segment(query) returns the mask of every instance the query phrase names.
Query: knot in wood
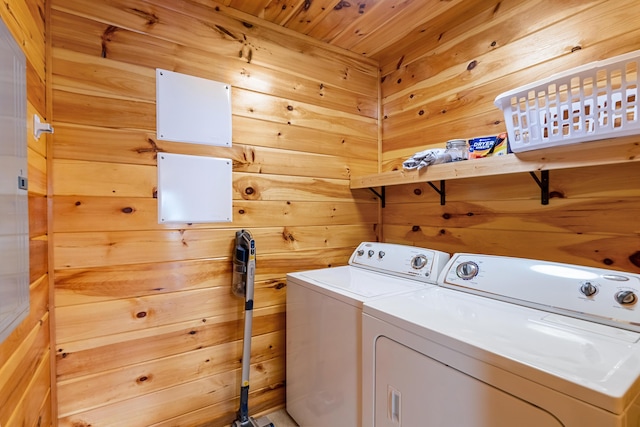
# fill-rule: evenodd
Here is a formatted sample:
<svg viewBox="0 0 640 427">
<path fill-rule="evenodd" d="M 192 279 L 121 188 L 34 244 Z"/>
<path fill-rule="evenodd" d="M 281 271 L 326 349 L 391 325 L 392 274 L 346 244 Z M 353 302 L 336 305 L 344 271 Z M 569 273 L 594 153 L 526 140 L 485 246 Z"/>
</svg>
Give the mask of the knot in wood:
<svg viewBox="0 0 640 427">
<path fill-rule="evenodd" d="M 412 225 L 412 230 L 413 232 L 417 232 L 421 230 L 420 226 L 416 225 L 414 225 L 413 227 Z"/>
<path fill-rule="evenodd" d="M 253 187 L 247 187 L 245 190 L 245 194 L 249 195 L 254 194 L 255 191 Z"/>
<path fill-rule="evenodd" d="M 147 313 L 143 311 L 142 312 L 138 312 L 136 315 L 137 318 L 143 318 L 147 316 Z"/>
<path fill-rule="evenodd" d="M 468 64 L 467 69 L 469 71 L 473 70 L 477 65 L 477 61 L 475 59 Z"/>
</svg>

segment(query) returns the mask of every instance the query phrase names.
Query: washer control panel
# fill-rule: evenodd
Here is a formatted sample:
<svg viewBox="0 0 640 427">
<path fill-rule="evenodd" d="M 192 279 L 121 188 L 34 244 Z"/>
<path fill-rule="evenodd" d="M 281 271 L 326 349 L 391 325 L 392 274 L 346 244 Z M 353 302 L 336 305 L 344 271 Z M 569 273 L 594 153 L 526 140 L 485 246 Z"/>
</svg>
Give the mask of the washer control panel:
<svg viewBox="0 0 640 427">
<path fill-rule="evenodd" d="M 454 254 L 440 275 L 439 285 L 513 303 L 567 315 L 640 332 L 640 274 L 629 273 L 575 265 L 527 259 L 476 254 Z"/>
<path fill-rule="evenodd" d="M 439 274 L 446 264 L 450 257 L 447 253 L 435 250 L 413 246 L 374 242 L 362 242 L 353 253 L 349 261 L 350 265 L 396 276 L 432 283 L 436 283 Z"/>
</svg>

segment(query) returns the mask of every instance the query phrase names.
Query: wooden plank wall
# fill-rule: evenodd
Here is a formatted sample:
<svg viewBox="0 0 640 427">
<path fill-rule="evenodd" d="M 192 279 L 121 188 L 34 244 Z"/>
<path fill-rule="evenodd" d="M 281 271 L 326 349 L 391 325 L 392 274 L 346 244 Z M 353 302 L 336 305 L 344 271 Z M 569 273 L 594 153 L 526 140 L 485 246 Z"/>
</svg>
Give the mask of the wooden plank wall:
<svg viewBox="0 0 640 427">
<path fill-rule="evenodd" d="M 45 57 L 45 9 L 43 0 L 7 0 L 0 9 L 0 16 L 25 53 L 27 64 L 27 118 L 29 201 L 30 263 L 30 311 L 27 317 L 0 345 L 0 426 L 45 426 L 51 424 L 51 371 L 49 293 L 47 214 L 47 136 L 42 136 L 38 141 L 34 138 L 32 129 L 33 115 L 38 114 L 45 122 L 47 117 Z"/>
<path fill-rule="evenodd" d="M 461 1 L 431 27 L 421 28 L 386 51 L 381 59 L 383 120 L 382 170 L 400 169 L 402 161 L 414 153 L 430 147 L 443 147 L 446 140 L 496 134 L 505 130 L 503 113 L 493 105 L 494 98 L 502 92 L 585 63 L 640 49 L 640 3 L 633 0 L 611 2 L 599 0 L 557 2 L 549 0 L 522 0 Z M 638 272 L 640 268 L 640 230 L 637 219 L 640 213 L 640 168 L 637 163 L 550 172 L 551 200 L 548 206 L 541 206 L 539 188 L 528 174 L 446 181 L 446 206 L 440 206 L 438 196 L 427 184 L 387 187 L 387 206 L 383 211 L 384 241 L 415 244 L 451 252 L 475 252 L 536 258 Z M 574 149 L 588 150 L 587 143 Z"/>
<path fill-rule="evenodd" d="M 345 264 L 354 247 L 362 240 L 377 239 L 378 203 L 368 190 L 349 190 L 349 175 L 377 171 L 377 105 L 378 66 L 238 14 L 213 1 L 135 0 L 92 2 L 81 0 L 53 0 L 51 13 L 53 72 L 53 203 L 58 419 L 60 426 L 230 425 L 238 408 L 243 301 L 231 294 L 231 257 L 235 231 L 245 227 L 253 233 L 258 248 L 250 406 L 253 413 L 283 406 L 285 374 L 285 274 L 291 271 Z M 155 67 L 232 84 L 233 148 L 224 148 L 157 141 L 155 133 Z M 233 222 L 229 224 L 157 224 L 156 155 L 160 152 L 233 158 Z"/>
</svg>

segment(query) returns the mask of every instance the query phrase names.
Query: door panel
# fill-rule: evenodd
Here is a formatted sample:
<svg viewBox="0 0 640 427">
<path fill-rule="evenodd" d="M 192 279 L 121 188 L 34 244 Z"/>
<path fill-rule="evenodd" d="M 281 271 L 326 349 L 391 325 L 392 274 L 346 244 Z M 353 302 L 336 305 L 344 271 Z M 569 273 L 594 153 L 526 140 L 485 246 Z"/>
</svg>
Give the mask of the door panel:
<svg viewBox="0 0 640 427">
<path fill-rule="evenodd" d="M 375 427 L 460 427 L 562 427 L 561 423 L 552 415 L 540 408 L 530 404 L 405 346 L 385 337 L 379 337 L 376 342 L 375 373 Z"/>
</svg>

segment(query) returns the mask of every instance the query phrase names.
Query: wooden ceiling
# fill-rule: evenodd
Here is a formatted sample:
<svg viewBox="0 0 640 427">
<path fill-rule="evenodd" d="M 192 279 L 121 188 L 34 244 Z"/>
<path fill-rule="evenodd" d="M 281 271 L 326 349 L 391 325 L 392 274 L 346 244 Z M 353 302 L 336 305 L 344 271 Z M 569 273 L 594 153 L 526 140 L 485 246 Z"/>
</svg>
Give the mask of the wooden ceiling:
<svg viewBox="0 0 640 427">
<path fill-rule="evenodd" d="M 330 44 L 379 61 L 383 60 L 385 50 L 398 50 L 390 48 L 413 34 L 424 32 L 440 17 L 438 24 L 441 28 L 443 16 L 454 16 L 454 8 L 467 8 L 472 4 L 479 4 L 478 0 L 301 0 L 223 0 L 224 5 Z"/>
</svg>

